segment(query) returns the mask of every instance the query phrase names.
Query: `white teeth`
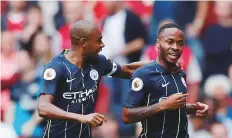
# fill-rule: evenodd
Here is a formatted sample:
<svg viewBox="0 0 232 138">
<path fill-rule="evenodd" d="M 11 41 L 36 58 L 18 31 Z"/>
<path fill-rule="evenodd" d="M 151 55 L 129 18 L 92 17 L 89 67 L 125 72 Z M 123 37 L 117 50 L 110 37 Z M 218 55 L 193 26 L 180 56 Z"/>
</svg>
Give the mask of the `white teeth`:
<svg viewBox="0 0 232 138">
<path fill-rule="evenodd" d="M 175 54 L 169 54 L 169 58 L 174 59 L 174 60 L 178 58 L 179 57 Z"/>
<path fill-rule="evenodd" d="M 171 54 L 169 55 L 175 56 L 179 55 L 177 54 Z"/>
</svg>

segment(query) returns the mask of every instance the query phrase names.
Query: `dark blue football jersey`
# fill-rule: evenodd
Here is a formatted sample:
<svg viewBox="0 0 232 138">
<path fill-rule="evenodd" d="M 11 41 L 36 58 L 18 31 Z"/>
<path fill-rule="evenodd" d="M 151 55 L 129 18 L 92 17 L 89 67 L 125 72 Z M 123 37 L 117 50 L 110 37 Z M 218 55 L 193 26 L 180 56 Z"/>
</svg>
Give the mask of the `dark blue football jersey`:
<svg viewBox="0 0 232 138">
<path fill-rule="evenodd" d="M 167 70 L 155 61 L 151 63 L 142 67 L 135 71 L 131 80 L 131 91 L 129 92 L 124 104 L 125 107 L 129 108 L 133 108 L 147 106 L 157 103 L 171 95 L 175 93 L 186 93 L 187 91 L 186 82 L 185 84 L 186 76 L 182 70 L 176 75 L 171 74 L 167 72 Z M 171 111 L 169 110 L 164 111 L 147 118 L 141 121 L 142 125 L 142 131 L 139 138 L 188 138 L 189 136 L 187 130 L 188 125 L 187 120 L 186 107 L 184 107 L 179 109 Z"/>
<path fill-rule="evenodd" d="M 112 76 L 117 74 L 122 70 L 118 64 L 114 63 L 107 59 L 102 55 L 100 55 L 93 59 L 88 59 L 82 70 L 67 60 L 63 52 L 52 59 L 45 67 L 43 75 L 43 85 L 42 89 L 41 94 L 47 94 L 54 95 L 54 100 L 53 104 L 58 107 L 65 111 L 80 114 L 89 114 L 94 112 L 94 108 L 97 94 L 98 86 L 101 76 L 106 75 Z M 62 120 L 55 120 L 49 119 L 44 133 L 44 137 L 51 138 L 91 138 L 91 126 L 86 124 L 82 124 L 77 122 Z"/>
</svg>

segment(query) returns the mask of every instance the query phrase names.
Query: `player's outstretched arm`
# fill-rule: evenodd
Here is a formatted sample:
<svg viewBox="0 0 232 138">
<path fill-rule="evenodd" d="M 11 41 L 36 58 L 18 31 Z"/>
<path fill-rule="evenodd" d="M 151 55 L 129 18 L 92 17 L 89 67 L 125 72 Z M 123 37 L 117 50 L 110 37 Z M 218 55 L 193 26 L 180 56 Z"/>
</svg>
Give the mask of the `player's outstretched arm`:
<svg viewBox="0 0 232 138">
<path fill-rule="evenodd" d="M 129 64 L 123 65 L 121 67 L 121 73 L 115 77 L 120 77 L 122 78 L 129 79 L 133 76 L 132 75 L 135 71 L 136 70 L 141 67 L 154 61 L 140 61 L 138 62 L 134 62 Z M 177 62 L 176 65 L 177 66 L 173 68 L 172 71 L 174 74 L 175 74 L 180 71 L 181 67 L 181 63 Z"/>
<path fill-rule="evenodd" d="M 68 120 L 85 124 L 88 124 L 92 126 L 93 127 L 101 126 L 102 124 L 105 120 L 104 116 L 98 113 L 94 113 L 86 115 L 77 114 L 75 113 L 67 112 L 52 104 L 54 99 L 54 96 L 46 94 L 41 94 L 39 98 L 38 107 L 38 112 L 40 117 L 52 119 Z"/>
<path fill-rule="evenodd" d="M 123 122 L 127 124 L 132 123 L 133 123 L 144 120 L 146 118 L 161 112 L 167 110 L 175 110 L 184 106 L 185 106 L 186 102 L 186 96 L 188 96 L 188 94 L 183 94 L 177 93 L 170 96 L 166 99 L 163 100 L 158 103 L 148 106 L 141 107 L 131 108 L 124 107 L 123 110 L 122 116 Z"/>
<path fill-rule="evenodd" d="M 121 66 L 121 70 L 120 74 L 115 77 L 120 77 L 126 79 L 130 79 L 135 70 L 143 66 L 152 62 L 153 61 L 138 61 L 140 62 L 135 62 L 128 64 L 123 65 Z"/>
</svg>

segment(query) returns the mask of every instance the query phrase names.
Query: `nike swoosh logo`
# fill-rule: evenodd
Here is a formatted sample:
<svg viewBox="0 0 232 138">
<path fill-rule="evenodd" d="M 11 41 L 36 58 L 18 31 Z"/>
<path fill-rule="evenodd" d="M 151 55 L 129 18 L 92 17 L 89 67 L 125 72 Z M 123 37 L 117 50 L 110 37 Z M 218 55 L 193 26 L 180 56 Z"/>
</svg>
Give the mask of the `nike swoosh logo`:
<svg viewBox="0 0 232 138">
<path fill-rule="evenodd" d="M 76 79 L 77 78 L 70 79 L 69 81 L 68 77 L 66 81 L 68 83 Z"/>
<path fill-rule="evenodd" d="M 170 82 L 169 82 L 165 84 L 162 83 L 162 87 L 166 87 Z"/>
</svg>

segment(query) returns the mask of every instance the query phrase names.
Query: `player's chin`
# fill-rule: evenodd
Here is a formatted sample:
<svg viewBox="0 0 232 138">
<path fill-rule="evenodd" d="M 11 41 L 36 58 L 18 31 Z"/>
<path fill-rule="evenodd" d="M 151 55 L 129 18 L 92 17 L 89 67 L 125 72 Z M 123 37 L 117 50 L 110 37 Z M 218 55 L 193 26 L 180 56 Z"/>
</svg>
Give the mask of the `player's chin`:
<svg viewBox="0 0 232 138">
<path fill-rule="evenodd" d="M 168 63 L 172 64 L 176 64 L 178 60 L 179 59 L 176 60 L 167 58 Z"/>
<path fill-rule="evenodd" d="M 178 61 L 179 57 L 171 57 L 169 56 L 166 58 L 168 62 L 174 64 Z"/>
</svg>

